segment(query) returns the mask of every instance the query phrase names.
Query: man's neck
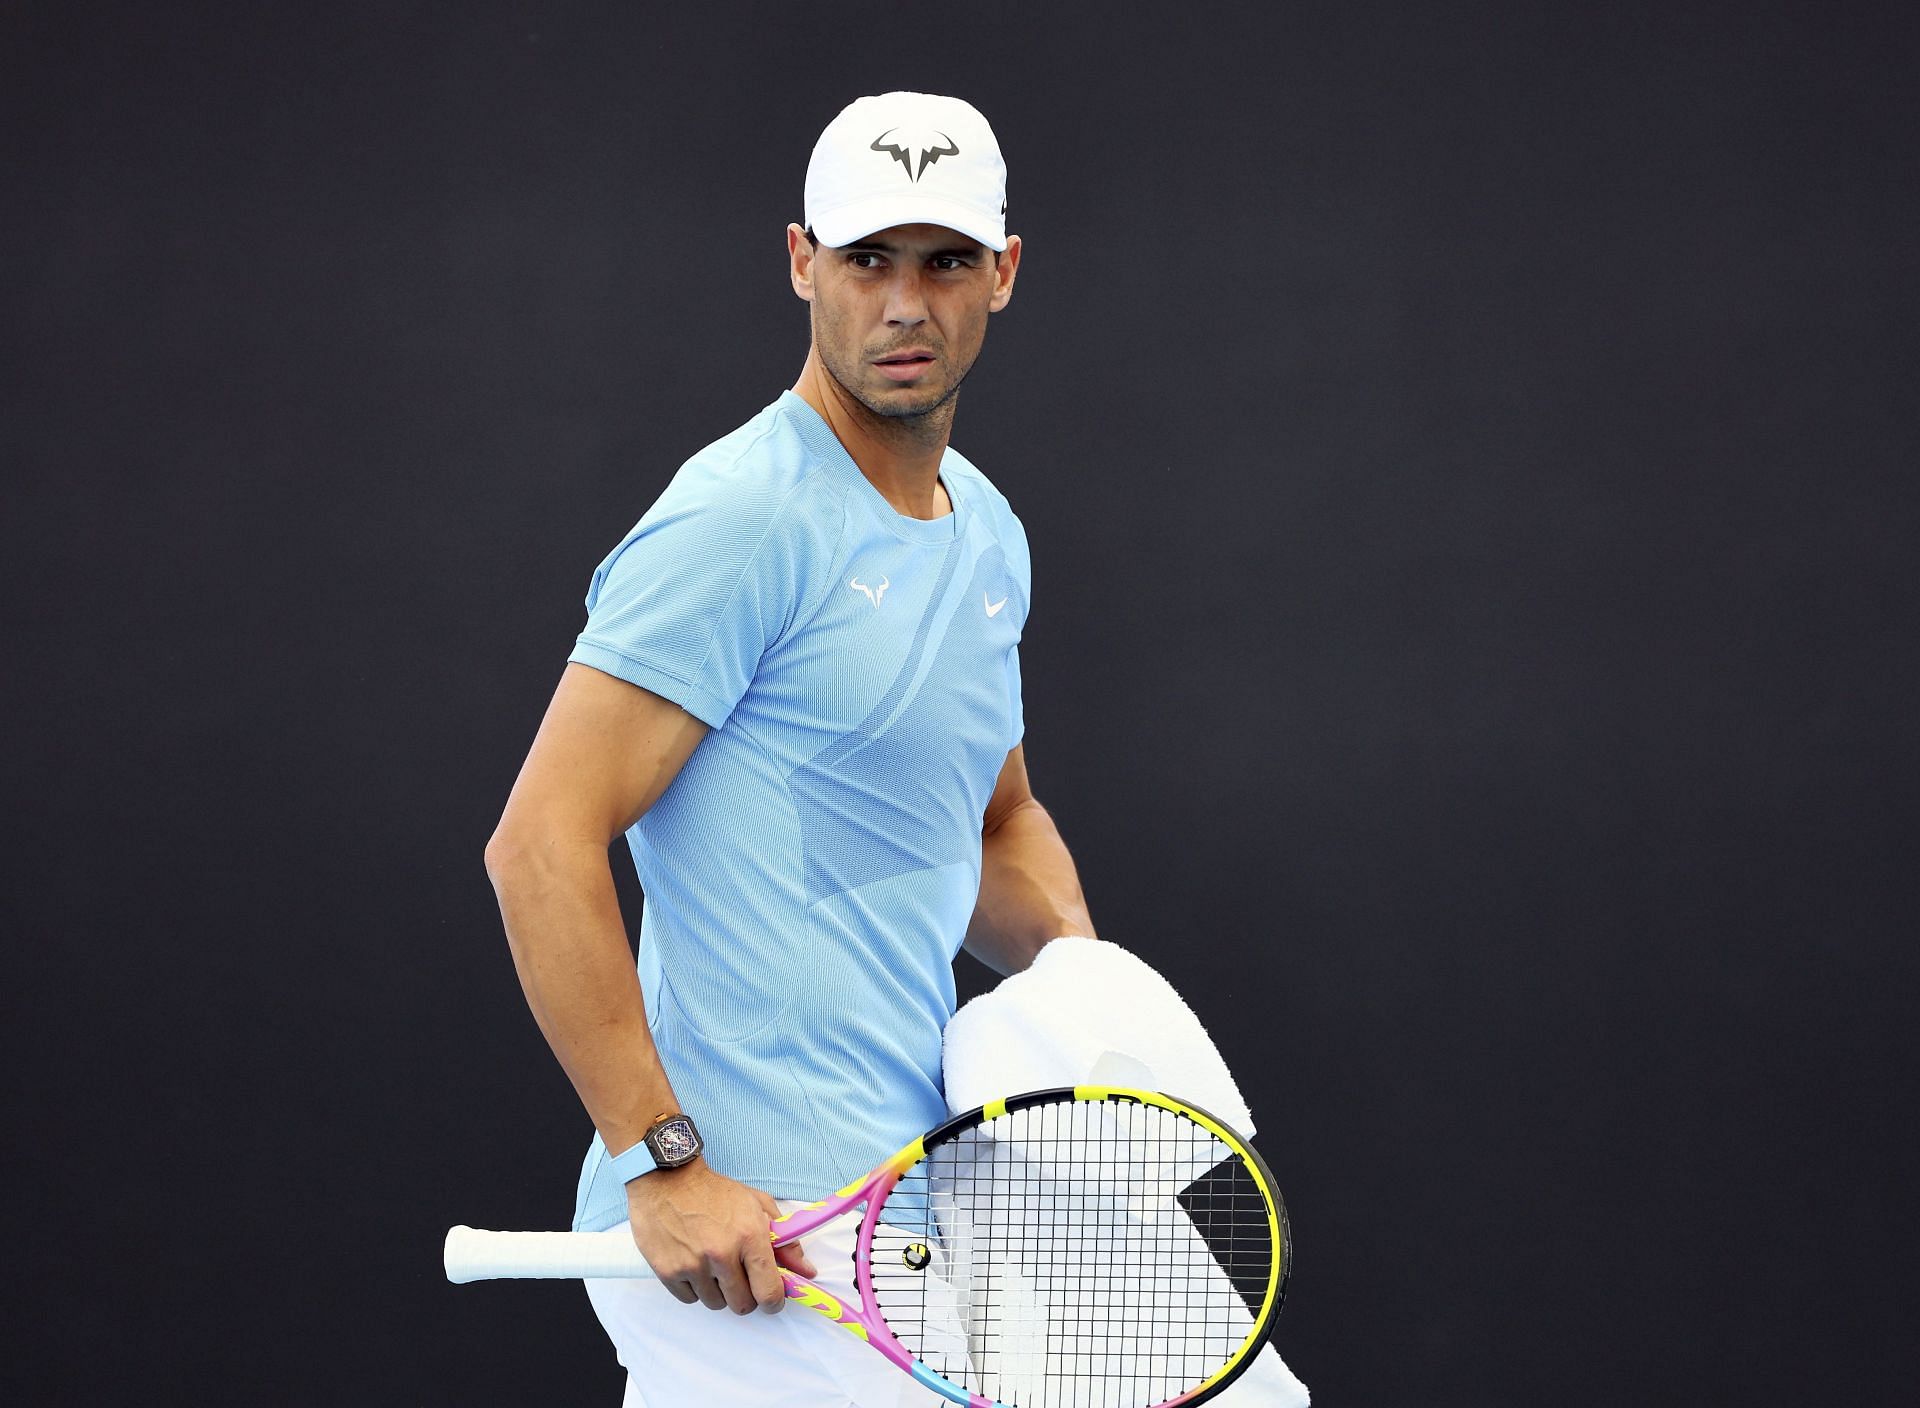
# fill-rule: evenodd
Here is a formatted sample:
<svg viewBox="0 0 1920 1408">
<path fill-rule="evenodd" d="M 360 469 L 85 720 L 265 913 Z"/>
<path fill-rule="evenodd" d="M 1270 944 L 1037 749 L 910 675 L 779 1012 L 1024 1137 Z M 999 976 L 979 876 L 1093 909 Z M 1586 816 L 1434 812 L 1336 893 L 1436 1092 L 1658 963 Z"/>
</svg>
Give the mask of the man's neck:
<svg viewBox="0 0 1920 1408">
<path fill-rule="evenodd" d="M 900 515 L 928 521 L 951 513 L 951 502 L 938 476 L 953 420 L 954 400 L 921 417 L 893 418 L 876 415 L 844 389 L 811 352 L 793 390 L 824 419 L 865 477 Z"/>
</svg>

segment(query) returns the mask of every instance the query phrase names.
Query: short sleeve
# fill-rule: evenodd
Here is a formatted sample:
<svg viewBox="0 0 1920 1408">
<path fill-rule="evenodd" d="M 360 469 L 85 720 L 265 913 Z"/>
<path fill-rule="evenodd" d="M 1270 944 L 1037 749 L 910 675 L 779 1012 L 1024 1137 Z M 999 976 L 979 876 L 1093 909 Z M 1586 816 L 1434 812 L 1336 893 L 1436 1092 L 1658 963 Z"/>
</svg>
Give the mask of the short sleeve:
<svg viewBox="0 0 1920 1408">
<path fill-rule="evenodd" d="M 569 658 L 666 697 L 715 729 L 723 725 L 750 685 L 762 656 L 793 620 L 804 571 L 794 533 L 785 530 L 791 516 L 771 493 L 728 484 L 724 478 L 688 465 L 636 527 L 596 570 L 587 594 L 588 621 Z"/>
</svg>

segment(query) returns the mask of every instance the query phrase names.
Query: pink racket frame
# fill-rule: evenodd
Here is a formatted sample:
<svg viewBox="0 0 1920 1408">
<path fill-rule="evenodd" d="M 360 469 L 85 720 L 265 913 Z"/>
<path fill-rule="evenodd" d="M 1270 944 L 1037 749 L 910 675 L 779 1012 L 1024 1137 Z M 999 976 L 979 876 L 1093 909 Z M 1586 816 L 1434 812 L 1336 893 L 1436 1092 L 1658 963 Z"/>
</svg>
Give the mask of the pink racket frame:
<svg viewBox="0 0 1920 1408">
<path fill-rule="evenodd" d="M 867 1205 L 860 1224 L 855 1251 L 855 1288 L 867 1308 L 876 1302 L 871 1279 L 871 1252 L 881 1207 L 904 1173 L 923 1157 L 924 1141 L 917 1141 L 862 1180 L 821 1201 L 796 1210 L 772 1221 L 775 1246 L 800 1239 L 864 1201 Z M 802 1275 L 782 1268 L 786 1298 L 817 1312 L 857 1336 L 932 1391 L 967 1408 L 1005 1408 L 992 1399 L 960 1389 L 919 1362 L 898 1342 L 876 1310 L 849 1305 Z"/>
<path fill-rule="evenodd" d="M 909 1146 L 865 1178 L 828 1198 L 772 1220 L 775 1246 L 799 1239 L 865 1201 L 855 1252 L 855 1288 L 867 1308 L 876 1302 L 871 1279 L 872 1245 L 881 1207 L 902 1176 L 924 1156 L 924 1138 Z M 800 1274 L 781 1268 L 787 1298 L 819 1313 L 867 1343 L 930 1390 L 965 1408 L 1007 1408 L 996 1400 L 960 1388 L 922 1364 L 898 1342 L 876 1310 L 851 1306 Z M 1165 1401 L 1159 1408 L 1177 1408 L 1200 1395 L 1197 1389 Z"/>
</svg>

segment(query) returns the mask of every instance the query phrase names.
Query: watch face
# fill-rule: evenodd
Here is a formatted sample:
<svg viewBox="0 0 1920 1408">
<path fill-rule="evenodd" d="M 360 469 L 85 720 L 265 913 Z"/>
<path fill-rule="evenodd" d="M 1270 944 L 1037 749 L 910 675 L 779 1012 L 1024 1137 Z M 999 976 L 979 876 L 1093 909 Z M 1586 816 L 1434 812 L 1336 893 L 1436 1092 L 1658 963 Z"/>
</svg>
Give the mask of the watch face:
<svg viewBox="0 0 1920 1408">
<path fill-rule="evenodd" d="M 677 1118 L 660 1124 L 652 1133 L 650 1139 L 660 1163 L 670 1166 L 690 1160 L 699 1150 L 699 1140 L 690 1121 L 684 1118 Z"/>
</svg>

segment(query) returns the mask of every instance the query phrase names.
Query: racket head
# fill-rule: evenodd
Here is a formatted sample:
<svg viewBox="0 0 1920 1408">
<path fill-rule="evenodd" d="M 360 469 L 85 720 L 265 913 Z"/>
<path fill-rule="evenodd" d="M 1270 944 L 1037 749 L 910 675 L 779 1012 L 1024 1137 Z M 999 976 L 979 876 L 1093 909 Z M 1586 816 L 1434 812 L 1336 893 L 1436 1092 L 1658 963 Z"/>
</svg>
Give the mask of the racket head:
<svg viewBox="0 0 1920 1408">
<path fill-rule="evenodd" d="M 873 1343 L 932 1390 L 957 1403 L 1012 1408 L 1152 1408 L 1203 1403 L 1244 1372 L 1270 1337 L 1291 1275 L 1292 1245 L 1287 1212 L 1269 1168 L 1245 1138 L 1193 1103 L 1158 1092 L 1082 1085 L 1037 1091 L 998 1100 L 950 1119 L 895 1156 L 868 1181 L 855 1273 Z"/>
</svg>

